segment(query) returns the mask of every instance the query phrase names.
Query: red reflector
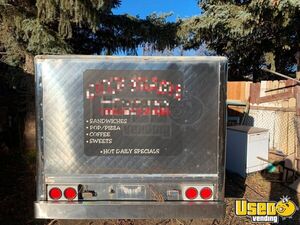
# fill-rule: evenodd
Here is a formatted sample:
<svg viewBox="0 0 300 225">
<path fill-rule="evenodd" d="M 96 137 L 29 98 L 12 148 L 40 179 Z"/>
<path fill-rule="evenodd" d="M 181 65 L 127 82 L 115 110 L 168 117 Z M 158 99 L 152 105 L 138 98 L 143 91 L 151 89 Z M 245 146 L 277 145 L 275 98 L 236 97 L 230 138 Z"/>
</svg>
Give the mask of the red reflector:
<svg viewBox="0 0 300 225">
<path fill-rule="evenodd" d="M 51 199 L 57 200 L 61 198 L 62 194 L 61 190 L 59 188 L 53 187 L 55 188 L 51 188 L 49 192 L 49 195 Z"/>
<path fill-rule="evenodd" d="M 197 197 L 198 193 L 197 189 L 192 187 L 188 188 L 185 192 L 186 198 L 191 199 L 195 199 Z"/>
<path fill-rule="evenodd" d="M 212 194 L 212 189 L 208 187 L 205 187 L 201 189 L 200 194 L 201 198 L 203 199 L 207 199 L 211 198 Z"/>
<path fill-rule="evenodd" d="M 73 200 L 77 195 L 77 191 L 73 188 L 70 187 L 65 189 L 64 194 L 65 198 L 69 200 Z"/>
</svg>

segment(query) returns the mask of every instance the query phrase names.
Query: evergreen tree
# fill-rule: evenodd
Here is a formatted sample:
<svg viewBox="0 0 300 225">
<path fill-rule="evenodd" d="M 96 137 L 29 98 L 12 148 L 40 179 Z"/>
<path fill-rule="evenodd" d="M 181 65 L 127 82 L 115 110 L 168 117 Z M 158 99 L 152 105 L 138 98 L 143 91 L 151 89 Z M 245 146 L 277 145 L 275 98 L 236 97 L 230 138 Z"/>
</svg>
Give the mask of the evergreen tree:
<svg viewBox="0 0 300 225">
<path fill-rule="evenodd" d="M 117 7 L 121 4 L 120 0 L 11 0 L 0 0 L 0 43 L 4 49 L 5 53 L 2 59 L 5 63 L 22 67 L 29 72 L 33 74 L 33 69 L 27 64 L 32 65 L 32 56 L 38 54 L 64 54 L 68 53 L 89 54 L 111 54 L 121 51 L 127 52 L 129 54 L 134 54 L 138 46 L 148 42 L 153 44 L 155 48 L 162 49 L 166 47 L 173 47 L 176 42 L 176 24 L 167 23 L 165 19 L 167 15 L 158 16 L 154 14 L 148 17 L 144 20 L 128 15 L 112 15 L 112 9 Z"/>
<path fill-rule="evenodd" d="M 181 25 L 178 33 L 182 43 L 186 49 L 193 48 L 198 48 L 199 45 L 204 42 L 219 55 L 224 55 L 229 57 L 230 67 L 230 79 L 238 79 L 254 76 L 254 80 L 261 78 L 263 74 L 259 68 L 263 65 L 268 65 L 274 70 L 284 73 L 289 73 L 294 70 L 296 61 L 295 56 L 300 47 L 300 0 L 200 0 L 199 5 L 203 10 L 203 14 L 181 21 Z"/>
</svg>

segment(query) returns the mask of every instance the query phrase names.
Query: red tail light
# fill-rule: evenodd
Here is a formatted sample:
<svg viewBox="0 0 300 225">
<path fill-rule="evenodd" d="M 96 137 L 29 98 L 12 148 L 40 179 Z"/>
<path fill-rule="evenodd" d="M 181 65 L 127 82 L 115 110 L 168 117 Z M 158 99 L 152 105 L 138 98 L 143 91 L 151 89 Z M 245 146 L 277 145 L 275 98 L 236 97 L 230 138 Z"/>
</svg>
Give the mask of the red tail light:
<svg viewBox="0 0 300 225">
<path fill-rule="evenodd" d="M 64 194 L 65 198 L 69 200 L 73 200 L 77 195 L 77 191 L 73 188 L 70 187 L 65 189 Z"/>
<path fill-rule="evenodd" d="M 197 198 L 198 194 L 198 192 L 196 188 L 191 187 L 187 189 L 186 189 L 185 193 L 186 197 L 187 198 L 191 200 Z"/>
<path fill-rule="evenodd" d="M 62 193 L 60 189 L 56 187 L 52 188 L 51 188 L 49 192 L 49 197 L 54 200 L 57 200 L 61 198 L 62 197 Z"/>
<path fill-rule="evenodd" d="M 212 196 L 212 189 L 208 187 L 205 187 L 201 189 L 200 193 L 200 197 L 203 199 L 210 199 Z"/>
</svg>

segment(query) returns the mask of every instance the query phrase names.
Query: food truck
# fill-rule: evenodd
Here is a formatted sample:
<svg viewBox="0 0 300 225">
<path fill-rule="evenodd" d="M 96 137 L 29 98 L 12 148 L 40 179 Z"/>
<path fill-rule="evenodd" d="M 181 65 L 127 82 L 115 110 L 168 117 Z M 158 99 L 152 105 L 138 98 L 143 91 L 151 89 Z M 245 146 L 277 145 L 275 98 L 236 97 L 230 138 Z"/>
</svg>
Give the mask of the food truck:
<svg viewBox="0 0 300 225">
<path fill-rule="evenodd" d="M 37 198 L 34 204 L 36 218 L 72 219 L 123 218 L 222 218 L 225 212 L 224 195 L 225 142 L 227 59 L 223 57 L 155 57 L 58 55 L 54 56 L 35 56 L 36 86 L 36 112 L 38 153 L 37 158 Z"/>
</svg>

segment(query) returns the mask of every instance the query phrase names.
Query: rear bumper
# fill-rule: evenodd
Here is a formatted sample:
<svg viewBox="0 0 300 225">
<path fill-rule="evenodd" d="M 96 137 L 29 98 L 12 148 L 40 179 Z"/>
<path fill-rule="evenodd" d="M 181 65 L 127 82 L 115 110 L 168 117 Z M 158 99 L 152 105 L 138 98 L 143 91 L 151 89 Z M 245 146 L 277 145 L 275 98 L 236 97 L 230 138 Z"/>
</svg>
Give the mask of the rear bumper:
<svg viewBox="0 0 300 225">
<path fill-rule="evenodd" d="M 225 206 L 224 202 L 139 202 L 131 201 L 114 202 L 110 201 L 80 202 L 73 203 L 63 202 L 41 202 L 34 202 L 35 214 L 35 218 L 48 219 L 114 219 L 134 219 L 159 218 L 163 219 L 168 218 L 224 218 Z"/>
</svg>

